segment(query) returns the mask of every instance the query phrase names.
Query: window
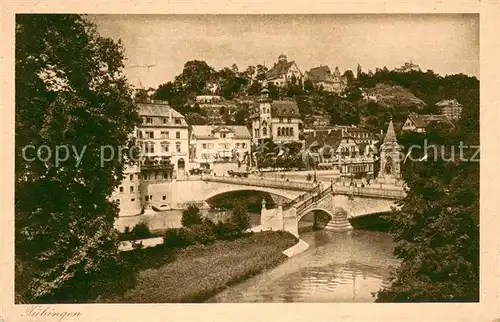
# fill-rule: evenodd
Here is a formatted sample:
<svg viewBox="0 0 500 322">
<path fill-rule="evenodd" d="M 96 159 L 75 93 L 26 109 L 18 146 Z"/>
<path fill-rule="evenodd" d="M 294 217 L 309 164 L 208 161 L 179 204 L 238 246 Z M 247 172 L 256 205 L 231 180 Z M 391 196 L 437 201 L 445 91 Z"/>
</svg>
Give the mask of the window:
<svg viewBox="0 0 500 322">
<path fill-rule="evenodd" d="M 119 205 L 120 203 L 120 199 L 116 199 L 116 201 Z"/>
<path fill-rule="evenodd" d="M 213 143 L 209 143 L 208 146 L 209 149 L 213 149 L 214 145 Z"/>
<path fill-rule="evenodd" d="M 176 142 L 176 150 L 177 152 L 181 152 L 181 143 L 180 142 Z"/>
<path fill-rule="evenodd" d="M 146 117 L 146 124 L 152 124 L 153 122 L 153 121 L 152 117 Z"/>
<path fill-rule="evenodd" d="M 202 144 L 202 148 L 205 149 L 207 149 L 207 144 L 203 143 L 205 144 Z"/>
<path fill-rule="evenodd" d="M 166 200 L 166 196 L 164 194 L 162 197 L 162 200 Z"/>
<path fill-rule="evenodd" d="M 168 179 L 168 175 L 165 171 L 163 174 L 163 179 Z"/>
<path fill-rule="evenodd" d="M 162 121 L 163 119 L 163 124 L 167 124 L 167 118 L 163 118 Z"/>
<path fill-rule="evenodd" d="M 281 133 L 281 129 L 282 128 L 278 127 L 277 132 L 277 136 L 281 136 L 282 134 Z"/>
<path fill-rule="evenodd" d="M 142 139 L 143 138 L 143 134 L 141 130 L 140 132 L 138 129 L 138 137 Z"/>
<path fill-rule="evenodd" d="M 177 118 L 175 118 L 175 124 L 181 124 L 181 119 Z"/>
<path fill-rule="evenodd" d="M 151 196 L 150 194 L 149 199 L 152 200 L 153 198 L 152 194 Z"/>
<path fill-rule="evenodd" d="M 133 174 L 129 176 L 131 182 L 132 180 L 133 182 L 134 175 Z"/>
<path fill-rule="evenodd" d="M 134 202 L 135 200 L 135 198 L 131 198 L 131 202 Z"/>
<path fill-rule="evenodd" d="M 288 118 L 287 121 L 289 123 L 291 123 L 291 118 Z"/>
<path fill-rule="evenodd" d="M 281 123 L 283 123 L 283 118 L 281 116 L 279 119 L 280 124 Z"/>
<path fill-rule="evenodd" d="M 145 196 L 145 201 L 149 201 L 149 197 L 147 196 Z"/>
<path fill-rule="evenodd" d="M 124 192 L 124 187 L 121 186 L 119 189 L 120 192 Z"/>
<path fill-rule="evenodd" d="M 169 132 L 165 131 L 161 131 L 161 138 L 166 139 L 170 138 L 169 137 Z"/>
<path fill-rule="evenodd" d="M 220 138 L 226 138 L 226 133 L 220 133 Z"/>
<path fill-rule="evenodd" d="M 162 142 L 161 144 L 162 148 L 162 152 L 169 152 L 169 142 Z"/>
<path fill-rule="evenodd" d="M 268 128 L 264 127 L 262 132 L 264 137 L 265 136 L 267 135 L 267 129 Z"/>
<path fill-rule="evenodd" d="M 294 135 L 294 131 L 293 130 L 295 129 L 291 128 L 290 129 L 290 135 L 293 136 Z"/>
<path fill-rule="evenodd" d="M 246 143 L 243 143 L 241 144 L 242 148 L 246 148 Z"/>
<path fill-rule="evenodd" d="M 145 131 L 146 138 L 153 139 L 154 137 L 154 131 Z"/>
<path fill-rule="evenodd" d="M 176 139 L 180 139 L 180 132 L 176 132 Z"/>
<path fill-rule="evenodd" d="M 145 148 L 145 152 L 148 153 L 154 153 L 154 143 L 152 142 L 147 142 Z"/>
<path fill-rule="evenodd" d="M 134 186 L 130 186 L 130 193 L 133 193 L 134 191 Z"/>
<path fill-rule="evenodd" d="M 239 143 L 235 143 L 235 148 L 238 149 L 239 147 Z"/>
</svg>

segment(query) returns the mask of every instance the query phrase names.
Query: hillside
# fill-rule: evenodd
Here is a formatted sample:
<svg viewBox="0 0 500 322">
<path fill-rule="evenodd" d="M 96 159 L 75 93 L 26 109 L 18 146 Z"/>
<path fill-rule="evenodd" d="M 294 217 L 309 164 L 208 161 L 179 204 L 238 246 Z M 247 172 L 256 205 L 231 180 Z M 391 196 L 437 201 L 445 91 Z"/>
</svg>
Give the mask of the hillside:
<svg viewBox="0 0 500 322">
<path fill-rule="evenodd" d="M 423 109 L 427 104 L 418 98 L 408 89 L 396 85 L 396 86 L 387 84 L 379 83 L 375 87 L 371 88 L 367 88 L 362 90 L 363 94 L 363 101 L 368 102 L 372 101 L 383 107 L 414 107 L 419 110 Z"/>
</svg>

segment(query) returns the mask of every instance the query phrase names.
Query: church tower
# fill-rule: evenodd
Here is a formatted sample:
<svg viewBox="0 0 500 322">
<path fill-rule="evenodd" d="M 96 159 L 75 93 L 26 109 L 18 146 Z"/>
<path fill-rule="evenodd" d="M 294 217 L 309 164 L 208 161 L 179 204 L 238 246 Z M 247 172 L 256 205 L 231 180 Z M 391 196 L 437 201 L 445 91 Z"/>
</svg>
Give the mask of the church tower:
<svg viewBox="0 0 500 322">
<path fill-rule="evenodd" d="M 396 137 L 392 120 L 391 120 L 388 127 L 387 131 L 382 144 L 380 148 L 380 168 L 378 177 L 377 182 L 389 184 L 393 184 L 401 178 L 400 165 L 400 148 L 398 143 Z"/>
</svg>

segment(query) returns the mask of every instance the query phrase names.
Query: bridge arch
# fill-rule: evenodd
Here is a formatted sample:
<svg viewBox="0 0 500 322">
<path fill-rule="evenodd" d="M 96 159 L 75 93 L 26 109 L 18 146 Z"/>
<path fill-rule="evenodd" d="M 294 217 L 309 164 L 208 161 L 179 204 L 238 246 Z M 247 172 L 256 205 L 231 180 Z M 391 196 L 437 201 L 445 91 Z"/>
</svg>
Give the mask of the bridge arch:
<svg viewBox="0 0 500 322">
<path fill-rule="evenodd" d="M 236 186 L 232 185 L 234 186 L 229 186 L 219 189 L 208 192 L 203 200 L 207 201 L 215 197 L 228 193 L 242 191 L 251 191 L 268 193 L 272 195 L 276 195 L 288 200 L 293 200 L 295 196 L 291 195 L 286 191 L 282 191 L 278 189 L 274 189 L 270 188 L 253 186 Z"/>
<path fill-rule="evenodd" d="M 298 222 L 306 215 L 312 212 L 317 211 L 322 211 L 328 215 L 333 219 L 335 215 L 340 213 L 345 214 L 347 219 L 347 211 L 344 209 L 340 207 L 335 207 L 333 211 L 330 209 L 324 208 L 326 207 L 316 206 L 318 207 L 313 207 L 303 212 L 298 216 L 297 217 L 297 222 Z"/>
</svg>

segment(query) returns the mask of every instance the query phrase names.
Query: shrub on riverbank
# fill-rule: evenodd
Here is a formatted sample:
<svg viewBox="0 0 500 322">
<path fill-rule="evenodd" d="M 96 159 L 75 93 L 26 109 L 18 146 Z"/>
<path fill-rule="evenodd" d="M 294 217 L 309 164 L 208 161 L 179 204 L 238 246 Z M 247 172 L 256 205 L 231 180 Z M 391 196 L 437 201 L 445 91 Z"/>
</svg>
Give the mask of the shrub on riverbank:
<svg viewBox="0 0 500 322">
<path fill-rule="evenodd" d="M 125 241 L 141 239 L 157 237 L 161 237 L 161 234 L 151 232 L 148 225 L 144 222 L 140 222 L 133 227 L 131 231 L 129 227 L 125 227 L 125 228 L 124 232 L 119 234 L 119 240 L 121 241 Z"/>
<path fill-rule="evenodd" d="M 137 278 L 137 283 L 123 295 L 115 298 L 107 298 L 105 302 L 140 303 L 202 302 L 229 286 L 241 281 L 279 264 L 287 258 L 282 252 L 297 243 L 297 239 L 289 233 L 280 231 L 276 232 L 270 231 L 250 234 L 235 240 L 220 240 L 208 245 L 194 245 L 180 249 L 172 249 L 162 245 L 149 249 L 135 250 L 136 254 L 126 256 L 136 256 L 134 262 L 141 266 L 141 270 Z M 149 265 L 155 268 L 145 269 Z M 139 259 L 137 254 L 143 254 Z M 145 264 L 148 260 L 150 264 Z"/>
</svg>

